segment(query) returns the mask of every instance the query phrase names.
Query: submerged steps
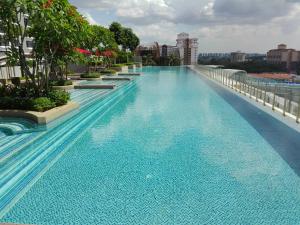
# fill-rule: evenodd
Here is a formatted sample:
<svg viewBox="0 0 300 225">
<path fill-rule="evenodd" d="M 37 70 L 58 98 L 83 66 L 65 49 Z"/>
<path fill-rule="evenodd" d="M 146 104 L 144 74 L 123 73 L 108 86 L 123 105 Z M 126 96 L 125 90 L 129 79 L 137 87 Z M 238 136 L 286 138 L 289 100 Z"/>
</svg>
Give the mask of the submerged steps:
<svg viewBox="0 0 300 225">
<path fill-rule="evenodd" d="M 99 114 L 99 118 L 115 104 L 126 96 L 125 93 L 127 93 L 135 87 L 134 82 L 129 82 L 123 86 L 115 90 L 108 95 L 103 95 L 99 100 L 99 98 L 83 107 L 80 112 L 74 116 L 74 115 L 47 132 L 43 133 L 40 137 L 31 144 L 23 146 L 23 150 L 19 149 L 20 153 L 9 158 L 5 163 L 1 165 L 0 188 L 0 218 L 4 215 L 6 211 L 16 199 L 26 191 L 26 187 L 28 187 L 38 179 L 39 175 L 49 168 L 48 167 L 52 165 L 58 157 L 62 155 L 84 131 L 91 124 L 96 121 L 95 118 Z"/>
</svg>

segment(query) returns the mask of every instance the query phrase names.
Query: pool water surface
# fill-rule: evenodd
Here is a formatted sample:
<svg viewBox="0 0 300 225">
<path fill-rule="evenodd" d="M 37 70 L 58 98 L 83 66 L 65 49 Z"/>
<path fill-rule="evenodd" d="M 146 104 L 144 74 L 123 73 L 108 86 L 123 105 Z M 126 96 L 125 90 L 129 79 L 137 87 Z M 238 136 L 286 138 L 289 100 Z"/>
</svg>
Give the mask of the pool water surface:
<svg viewBox="0 0 300 225">
<path fill-rule="evenodd" d="M 211 85 L 199 75 L 184 67 L 146 67 L 142 69 L 143 75 L 136 81 L 136 86 L 120 101 L 103 114 L 94 114 L 92 120 L 65 153 L 29 190 L 3 217 L 0 221 L 17 223 L 46 225 L 67 224 L 224 224 L 300 224 L 300 179 L 295 168 L 290 165 L 290 161 L 281 155 L 272 140 L 278 138 L 273 131 L 283 126 L 278 120 L 271 121 L 268 139 L 259 130 L 264 128 L 264 117 L 257 117 L 255 124 L 235 107 L 228 101 L 228 93 L 217 91 L 215 86 Z M 241 99 L 236 104 L 242 108 L 251 107 Z M 279 146 L 281 152 L 289 152 L 289 145 Z M 72 136 L 63 142 L 73 142 Z M 293 146 L 300 146 L 296 140 Z M 300 139 L 299 133 L 294 135 Z"/>
</svg>

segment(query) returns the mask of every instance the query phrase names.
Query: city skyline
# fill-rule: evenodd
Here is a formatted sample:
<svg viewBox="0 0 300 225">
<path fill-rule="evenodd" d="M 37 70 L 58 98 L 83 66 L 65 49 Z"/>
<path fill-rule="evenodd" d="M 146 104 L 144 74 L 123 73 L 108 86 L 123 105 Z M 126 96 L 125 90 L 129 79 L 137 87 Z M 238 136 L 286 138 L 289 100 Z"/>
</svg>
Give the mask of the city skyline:
<svg viewBox="0 0 300 225">
<path fill-rule="evenodd" d="M 175 42 L 174 37 L 179 33 L 186 32 L 195 37 L 199 38 L 199 52 L 230 52 L 240 50 L 244 52 L 250 52 L 265 53 L 278 44 L 284 43 L 293 48 L 300 49 L 300 44 L 297 40 L 300 34 L 299 22 L 298 18 L 300 15 L 300 1 L 294 0 L 277 0 L 267 1 L 255 0 L 251 1 L 247 0 L 204 0 L 198 1 L 188 0 L 184 1 L 180 0 L 124 0 L 120 2 L 116 2 L 104 0 L 87 0 L 83 2 L 78 0 L 71 0 L 70 2 L 75 5 L 84 16 L 92 23 L 107 26 L 113 21 L 118 21 L 132 28 L 141 38 L 141 43 L 149 43 L 156 41 L 162 44 L 171 44 Z"/>
</svg>

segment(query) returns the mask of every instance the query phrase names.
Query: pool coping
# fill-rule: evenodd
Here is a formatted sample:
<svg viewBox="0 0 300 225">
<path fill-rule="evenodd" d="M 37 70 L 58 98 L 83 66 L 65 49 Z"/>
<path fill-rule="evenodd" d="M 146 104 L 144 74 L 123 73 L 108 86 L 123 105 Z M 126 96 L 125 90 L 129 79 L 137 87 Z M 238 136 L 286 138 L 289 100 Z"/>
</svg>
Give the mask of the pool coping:
<svg viewBox="0 0 300 225">
<path fill-rule="evenodd" d="M 255 99 L 249 97 L 249 95 L 243 93 L 230 88 L 212 79 L 210 79 L 204 75 L 199 71 L 192 66 L 188 66 L 188 68 L 196 73 L 205 79 L 212 82 L 220 87 L 221 87 L 233 94 L 234 94 L 249 103 L 253 105 L 264 112 L 281 122 L 283 123 L 292 129 L 300 133 L 300 124 L 296 122 L 295 116 L 292 115 L 288 113 L 287 112 L 285 116 L 282 115 L 282 111 L 277 109 L 273 110 L 271 105 L 267 104 L 264 106 L 262 101 L 260 100 L 256 101 Z"/>
<path fill-rule="evenodd" d="M 63 116 L 68 113 L 80 107 L 81 106 L 77 103 L 71 101 L 67 104 L 66 105 L 54 108 L 45 112 L 40 112 L 21 110 L 0 110 L 0 116 L 7 117 L 15 117 L 28 119 L 33 121 L 37 123 L 38 124 L 44 125 L 58 118 Z"/>
</svg>

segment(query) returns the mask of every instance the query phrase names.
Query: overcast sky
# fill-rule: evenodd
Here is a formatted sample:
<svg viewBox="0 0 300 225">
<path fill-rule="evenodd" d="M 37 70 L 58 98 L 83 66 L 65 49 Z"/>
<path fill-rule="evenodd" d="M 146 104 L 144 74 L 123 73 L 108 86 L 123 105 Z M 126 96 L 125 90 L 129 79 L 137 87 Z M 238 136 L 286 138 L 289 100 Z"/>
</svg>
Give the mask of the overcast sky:
<svg viewBox="0 0 300 225">
<path fill-rule="evenodd" d="M 249 52 L 255 52 L 264 53 L 268 50 L 275 47 L 280 43 L 286 43 L 288 47 L 295 48 L 300 50 L 300 0 L 118 0 L 70 0 L 90 22 L 107 26 L 113 21 L 117 21 L 132 28 L 139 36 L 142 43 L 150 43 L 157 40 L 161 44 L 175 44 L 177 33 L 184 32 L 190 33 L 192 37 L 199 38 L 199 52 L 229 52 L 239 50 Z"/>
</svg>

